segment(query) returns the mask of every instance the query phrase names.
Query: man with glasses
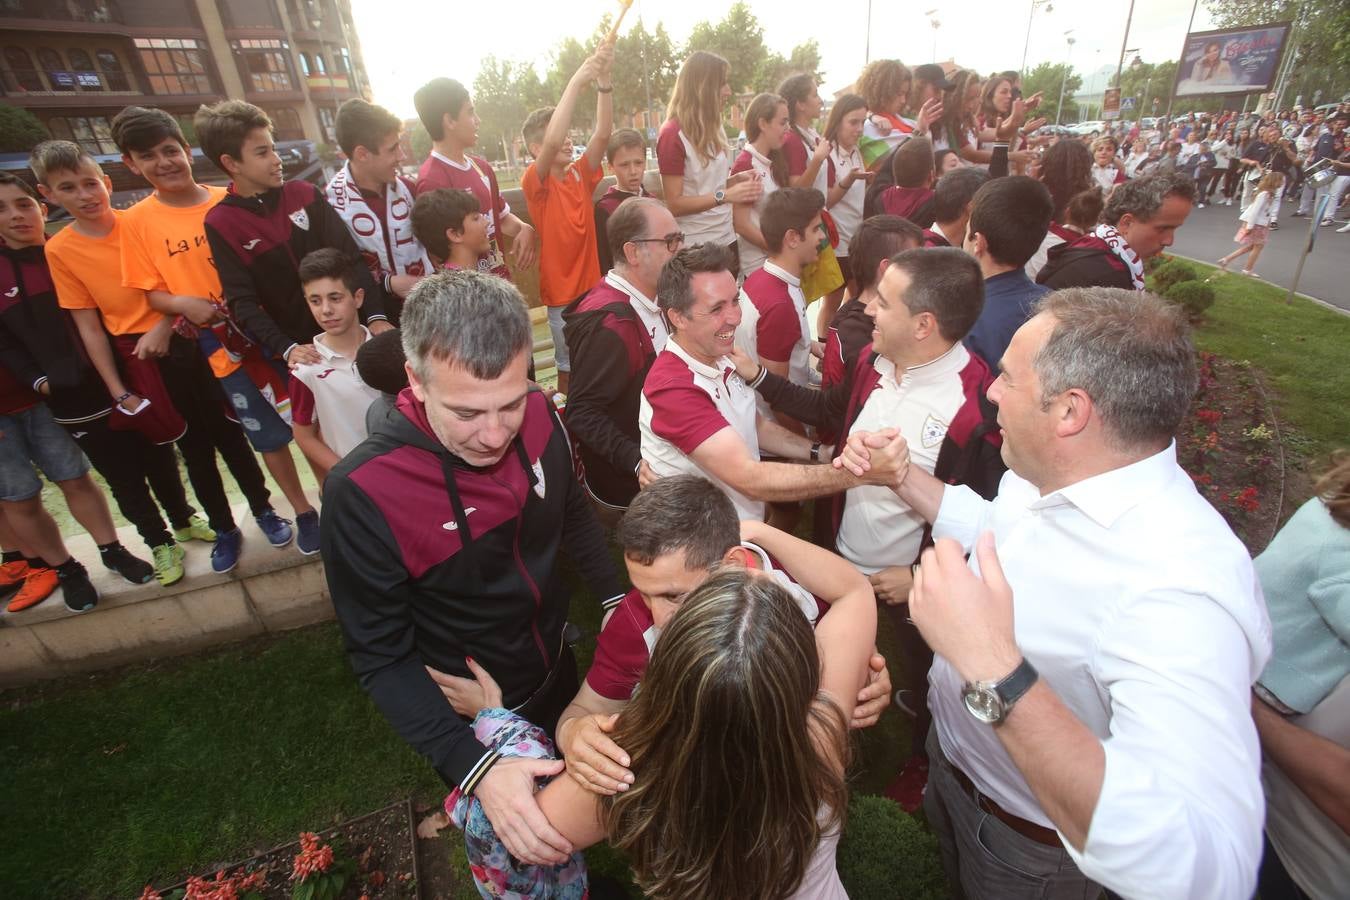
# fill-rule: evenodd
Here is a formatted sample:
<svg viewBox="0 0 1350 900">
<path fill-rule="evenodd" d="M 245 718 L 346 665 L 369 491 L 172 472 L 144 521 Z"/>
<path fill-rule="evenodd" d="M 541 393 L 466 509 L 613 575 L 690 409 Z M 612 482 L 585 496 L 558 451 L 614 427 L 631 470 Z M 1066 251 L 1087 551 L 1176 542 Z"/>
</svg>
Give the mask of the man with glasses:
<svg viewBox="0 0 1350 900">
<path fill-rule="evenodd" d="M 564 335 L 571 352 L 572 366 L 566 422 L 578 445 L 585 470 L 584 481 L 604 519 L 614 520 L 638 492 L 641 458 L 638 416 L 642 384 L 655 358 L 664 348 L 669 331 L 656 302 L 656 284 L 662 268 L 684 241 L 674 217 L 660 201 L 649 198 L 629 198 L 608 218 L 606 232 L 614 266 L 591 290 L 564 310 Z"/>
</svg>

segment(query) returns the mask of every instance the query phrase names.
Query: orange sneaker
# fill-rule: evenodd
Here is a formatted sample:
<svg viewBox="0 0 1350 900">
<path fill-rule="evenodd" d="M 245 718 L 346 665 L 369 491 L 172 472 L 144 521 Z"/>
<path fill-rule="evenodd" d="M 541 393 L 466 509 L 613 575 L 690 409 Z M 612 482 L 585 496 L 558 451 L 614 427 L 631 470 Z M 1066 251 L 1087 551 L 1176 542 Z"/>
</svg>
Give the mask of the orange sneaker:
<svg viewBox="0 0 1350 900">
<path fill-rule="evenodd" d="M 0 591 L 21 584 L 25 579 L 29 571 L 28 563 L 23 558 L 15 561 L 0 563 Z"/>
<path fill-rule="evenodd" d="M 39 604 L 53 593 L 60 584 L 59 575 L 54 568 L 34 569 L 30 568 L 22 586 L 7 606 L 9 612 L 18 612 Z"/>
</svg>

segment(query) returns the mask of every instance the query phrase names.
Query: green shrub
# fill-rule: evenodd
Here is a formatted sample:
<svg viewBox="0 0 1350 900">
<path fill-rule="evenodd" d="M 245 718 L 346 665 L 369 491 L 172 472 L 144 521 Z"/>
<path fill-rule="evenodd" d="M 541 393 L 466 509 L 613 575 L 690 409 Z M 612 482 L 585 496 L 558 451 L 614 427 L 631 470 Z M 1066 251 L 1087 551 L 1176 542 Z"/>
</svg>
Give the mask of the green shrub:
<svg viewBox="0 0 1350 900">
<path fill-rule="evenodd" d="M 1195 266 L 1184 260 L 1177 258 L 1171 258 L 1159 265 L 1147 278 L 1147 283 L 1150 290 L 1160 295 L 1166 296 L 1169 289 L 1175 284 L 1195 280 L 1200 277 L 1200 273 Z"/>
<path fill-rule="evenodd" d="M 41 122 L 29 111 L 16 107 L 0 104 L 0 153 L 27 153 L 38 143 L 48 138 L 47 132 Z"/>
<path fill-rule="evenodd" d="M 1192 321 L 1199 321 L 1215 301 L 1215 290 L 1210 284 L 1199 280 L 1187 280 L 1173 284 L 1162 294 L 1165 298 L 1181 306 Z"/>
<path fill-rule="evenodd" d="M 940 900 L 949 896 L 936 839 L 919 818 L 907 814 L 895 803 L 885 798 L 867 795 L 854 795 L 850 801 L 846 826 L 837 855 L 837 868 L 851 900 Z"/>
</svg>

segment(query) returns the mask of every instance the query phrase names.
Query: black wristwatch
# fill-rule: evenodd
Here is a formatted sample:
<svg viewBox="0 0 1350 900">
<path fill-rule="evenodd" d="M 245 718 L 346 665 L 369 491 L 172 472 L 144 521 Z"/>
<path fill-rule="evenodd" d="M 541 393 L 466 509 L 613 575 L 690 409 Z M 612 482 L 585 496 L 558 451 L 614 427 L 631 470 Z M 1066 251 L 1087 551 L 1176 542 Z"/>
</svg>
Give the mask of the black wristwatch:
<svg viewBox="0 0 1350 900">
<path fill-rule="evenodd" d="M 979 721 L 996 726 L 1006 719 L 1013 706 L 1038 680 L 1038 672 L 1027 659 L 1023 658 L 1021 662 L 1009 675 L 998 681 L 966 682 L 962 688 L 962 699 L 968 711 Z"/>
<path fill-rule="evenodd" d="M 822 443 L 818 441 L 812 444 L 810 450 L 810 458 L 812 462 L 820 462 L 820 452 L 822 448 Z"/>
</svg>

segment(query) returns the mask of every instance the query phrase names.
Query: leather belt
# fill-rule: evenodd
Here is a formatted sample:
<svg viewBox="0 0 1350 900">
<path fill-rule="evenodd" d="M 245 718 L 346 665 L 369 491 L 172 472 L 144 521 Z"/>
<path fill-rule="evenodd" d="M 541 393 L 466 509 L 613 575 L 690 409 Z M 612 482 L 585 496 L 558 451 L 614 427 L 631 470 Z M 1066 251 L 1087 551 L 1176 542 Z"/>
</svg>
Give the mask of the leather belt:
<svg viewBox="0 0 1350 900">
<path fill-rule="evenodd" d="M 1018 834 L 1042 845 L 1063 849 L 1063 845 L 1056 831 L 1014 815 L 1004 809 L 977 789 L 967 775 L 954 765 L 949 763 L 950 770 L 958 783 L 980 809 L 998 819 Z"/>
</svg>

